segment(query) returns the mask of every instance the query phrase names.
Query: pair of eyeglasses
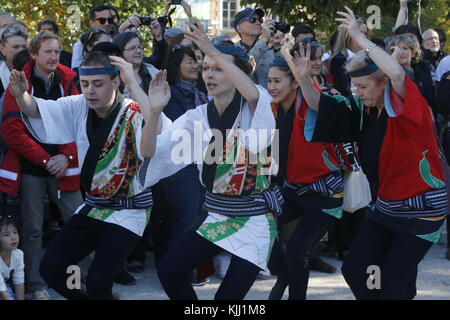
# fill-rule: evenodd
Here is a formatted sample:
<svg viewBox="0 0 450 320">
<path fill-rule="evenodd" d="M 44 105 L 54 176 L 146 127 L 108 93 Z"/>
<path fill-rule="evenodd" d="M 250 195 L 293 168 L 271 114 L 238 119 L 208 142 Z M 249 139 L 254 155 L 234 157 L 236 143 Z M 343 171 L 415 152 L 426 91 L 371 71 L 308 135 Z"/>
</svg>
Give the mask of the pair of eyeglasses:
<svg viewBox="0 0 450 320">
<path fill-rule="evenodd" d="M 135 51 L 135 52 L 139 50 L 140 51 L 141 51 L 145 48 L 141 45 L 136 45 L 138 46 L 134 46 L 129 48 L 125 48 L 122 50 L 127 51 Z"/>
<path fill-rule="evenodd" d="M 258 18 L 254 17 L 250 17 L 252 18 L 247 18 L 246 20 L 253 24 L 254 22 L 255 24 L 257 20 L 258 21 L 262 24 L 263 22 L 263 18 L 261 17 Z"/>
<path fill-rule="evenodd" d="M 114 17 L 105 18 L 101 17 L 103 18 L 97 18 L 93 20 L 100 22 L 99 23 L 103 25 L 107 23 L 106 22 L 107 20 L 109 24 L 115 24 L 116 18 Z"/>
</svg>

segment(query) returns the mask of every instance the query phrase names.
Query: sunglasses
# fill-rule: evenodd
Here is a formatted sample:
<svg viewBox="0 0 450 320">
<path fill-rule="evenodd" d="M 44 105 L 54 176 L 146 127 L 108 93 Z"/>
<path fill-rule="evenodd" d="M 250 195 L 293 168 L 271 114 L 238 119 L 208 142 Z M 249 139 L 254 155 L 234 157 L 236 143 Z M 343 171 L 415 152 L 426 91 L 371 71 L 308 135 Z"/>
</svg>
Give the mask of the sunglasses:
<svg viewBox="0 0 450 320">
<path fill-rule="evenodd" d="M 90 33 L 87 39 L 87 43 L 88 42 L 91 40 L 92 36 L 93 36 L 100 33 L 107 33 L 104 30 L 96 28 L 94 28 Z"/>
<path fill-rule="evenodd" d="M 246 20 L 253 24 L 254 22 L 255 24 L 257 20 L 258 21 L 262 24 L 264 20 L 263 19 L 262 17 L 257 17 L 259 18 L 253 17 L 248 18 L 244 19 Z"/>
<path fill-rule="evenodd" d="M 99 23 L 103 25 L 108 21 L 109 24 L 116 24 L 116 18 L 114 17 L 105 18 L 101 17 L 103 18 L 98 18 L 94 19 L 94 21 L 98 21 Z"/>
</svg>

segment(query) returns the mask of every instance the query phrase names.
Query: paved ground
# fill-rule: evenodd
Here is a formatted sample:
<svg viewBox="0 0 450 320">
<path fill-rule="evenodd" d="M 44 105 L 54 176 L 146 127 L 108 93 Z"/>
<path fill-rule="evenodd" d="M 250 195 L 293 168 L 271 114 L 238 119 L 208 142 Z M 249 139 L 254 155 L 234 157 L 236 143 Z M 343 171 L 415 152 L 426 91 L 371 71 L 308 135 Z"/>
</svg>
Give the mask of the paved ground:
<svg viewBox="0 0 450 320">
<path fill-rule="evenodd" d="M 425 258 L 419 266 L 419 272 L 417 284 L 418 292 L 416 299 L 421 300 L 450 300 L 450 261 L 445 258 L 446 246 L 444 240 L 441 239 L 441 242 L 433 246 Z M 354 300 L 353 296 L 350 290 L 346 284 L 340 272 L 342 262 L 333 258 L 323 258 L 329 263 L 335 266 L 339 271 L 334 274 L 325 274 L 313 271 L 310 278 L 308 292 L 308 299 L 315 300 Z M 144 273 L 140 274 L 134 274 L 137 280 L 137 284 L 133 286 L 127 286 L 115 285 L 113 291 L 118 293 L 123 300 L 167 300 L 168 298 L 164 292 L 157 277 L 151 252 L 148 256 Z M 270 277 L 266 279 L 258 279 L 253 286 L 246 298 L 248 300 L 266 300 L 271 289 L 275 282 L 275 277 Z M 200 300 L 212 300 L 217 289 L 220 284 L 220 280 L 213 275 L 209 284 L 195 289 Z M 62 299 L 54 291 L 50 291 L 53 299 Z M 287 298 L 286 292 L 283 299 Z"/>
</svg>

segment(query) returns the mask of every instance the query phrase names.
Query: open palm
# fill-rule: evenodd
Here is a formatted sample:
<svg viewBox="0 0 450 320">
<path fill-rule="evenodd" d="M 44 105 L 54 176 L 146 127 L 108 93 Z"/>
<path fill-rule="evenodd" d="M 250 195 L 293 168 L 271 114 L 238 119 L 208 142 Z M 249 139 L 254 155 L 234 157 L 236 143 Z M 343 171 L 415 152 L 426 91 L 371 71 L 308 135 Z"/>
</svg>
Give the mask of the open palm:
<svg viewBox="0 0 450 320">
<path fill-rule="evenodd" d="M 149 86 L 148 94 L 150 105 L 150 110 L 157 112 L 161 112 L 167 104 L 171 98 L 171 94 L 169 85 L 167 81 L 167 70 L 159 71 L 152 80 Z"/>
</svg>

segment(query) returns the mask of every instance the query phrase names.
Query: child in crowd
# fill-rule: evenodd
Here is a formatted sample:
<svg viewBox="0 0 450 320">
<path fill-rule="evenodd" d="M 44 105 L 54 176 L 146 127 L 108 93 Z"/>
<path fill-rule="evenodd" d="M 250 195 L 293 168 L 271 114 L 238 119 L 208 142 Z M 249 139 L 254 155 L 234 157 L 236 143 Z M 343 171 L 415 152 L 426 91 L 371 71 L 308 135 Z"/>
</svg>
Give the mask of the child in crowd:
<svg viewBox="0 0 450 320">
<path fill-rule="evenodd" d="M 0 217 L 0 300 L 24 300 L 24 271 L 23 252 L 18 248 L 19 238 L 17 226 L 13 220 L 8 216 Z"/>
</svg>

